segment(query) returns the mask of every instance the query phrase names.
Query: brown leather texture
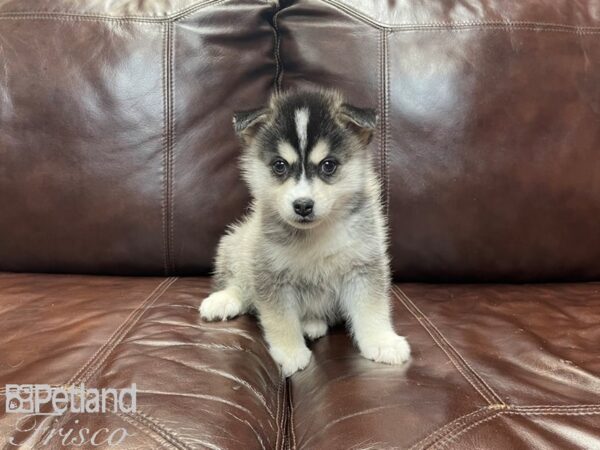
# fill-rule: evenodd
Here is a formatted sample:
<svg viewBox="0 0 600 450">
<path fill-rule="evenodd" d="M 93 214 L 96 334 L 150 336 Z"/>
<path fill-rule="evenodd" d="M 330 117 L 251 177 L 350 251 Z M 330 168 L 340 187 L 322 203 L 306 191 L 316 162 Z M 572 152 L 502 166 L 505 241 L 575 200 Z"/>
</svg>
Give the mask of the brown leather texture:
<svg viewBox="0 0 600 450">
<path fill-rule="evenodd" d="M 200 320 L 197 308 L 202 298 L 210 292 L 210 279 L 109 278 L 77 276 L 0 274 L 0 322 L 2 326 L 0 368 L 0 443 L 3 448 L 17 448 L 13 443 L 28 448 L 67 448 L 58 433 L 46 441 L 50 429 L 75 430 L 73 438 L 85 427 L 91 430 L 127 428 L 129 434 L 122 448 L 276 448 L 282 439 L 285 385 L 263 341 L 256 321 L 245 317 L 230 323 L 207 324 Z M 83 384 L 89 388 L 127 388 L 136 382 L 137 394 L 137 413 L 80 414 L 68 413 L 61 416 L 35 416 L 32 423 L 23 421 L 24 414 L 4 413 L 4 385 L 29 383 L 66 386 Z"/>
<path fill-rule="evenodd" d="M 249 198 L 236 166 L 240 148 L 231 126 L 233 111 L 264 103 L 272 90 L 275 70 L 274 33 L 267 17 L 275 6 L 261 1 L 152 1 L 136 2 L 0 1 L 0 130 L 0 270 L 15 271 L 122 274 L 164 274 L 207 273 L 211 268 L 215 246 L 226 225 L 242 214 Z"/>
<path fill-rule="evenodd" d="M 159 278 L 0 274 L 0 349 L 0 397 L 5 397 L 4 385 L 33 383 L 63 386 L 83 383 L 90 388 L 137 386 L 137 413 L 84 414 L 70 413 L 57 417 L 36 415 L 35 426 L 20 414 L 0 412 L 0 442 L 3 448 L 12 448 L 11 442 L 30 448 L 63 448 L 59 434 L 49 436 L 49 429 L 126 429 L 129 434 L 121 448 L 327 449 L 477 449 L 574 448 L 591 449 L 600 447 L 600 360 L 596 346 L 600 339 L 600 283 L 524 285 L 452 285 L 396 284 L 391 295 L 396 329 L 407 336 L 413 347 L 413 358 L 405 368 L 382 365 L 361 358 L 344 329 L 338 328 L 310 345 L 314 357 L 308 367 L 285 382 L 270 357 L 255 319 L 245 316 L 230 322 L 204 323 L 196 310 L 211 286 L 208 278 Z"/>
</svg>

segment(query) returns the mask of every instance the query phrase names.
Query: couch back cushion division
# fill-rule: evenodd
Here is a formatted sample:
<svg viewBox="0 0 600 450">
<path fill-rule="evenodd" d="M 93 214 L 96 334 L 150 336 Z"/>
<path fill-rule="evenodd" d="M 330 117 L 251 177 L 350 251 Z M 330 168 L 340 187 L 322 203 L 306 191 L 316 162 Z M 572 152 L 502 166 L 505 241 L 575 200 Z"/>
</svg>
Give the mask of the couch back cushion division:
<svg viewBox="0 0 600 450">
<path fill-rule="evenodd" d="M 596 2 L 548 1 L 499 2 L 483 0 L 428 2 L 365 2 L 358 0 L 298 0 L 277 14 L 282 68 L 279 78 L 283 88 L 323 85 L 341 88 L 353 102 L 379 108 L 380 127 L 373 145 L 384 186 L 384 201 L 389 215 L 391 251 L 396 279 L 436 281 L 525 281 L 599 278 L 600 270 L 600 15 Z"/>
<path fill-rule="evenodd" d="M 381 122 L 372 146 L 384 186 L 383 200 L 390 223 L 390 248 L 396 278 L 432 281 L 522 281 L 599 278 L 600 274 L 600 81 L 600 16 L 593 2 L 550 1 L 496 2 L 485 0 L 429 2 L 365 2 L 357 0 L 294 0 L 279 3 L 259 0 L 110 2 L 28 1 L 0 0 L 0 270 L 130 274 L 199 274 L 209 272 L 215 248 L 226 224 L 242 215 L 249 200 L 236 166 L 240 148 L 230 125 L 233 110 L 263 106 L 276 80 L 283 89 L 320 85 L 340 88 L 354 104 L 377 107 Z"/>
<path fill-rule="evenodd" d="M 275 68 L 273 29 L 267 19 L 274 6 L 260 0 L 226 2 L 181 0 L 133 2 L 12 1 L 0 0 L 0 270 L 132 274 L 201 273 L 210 270 L 214 247 L 225 225 L 243 213 L 248 198 L 235 167 L 240 148 L 231 126 L 232 111 L 265 102 L 273 86 Z"/>
</svg>

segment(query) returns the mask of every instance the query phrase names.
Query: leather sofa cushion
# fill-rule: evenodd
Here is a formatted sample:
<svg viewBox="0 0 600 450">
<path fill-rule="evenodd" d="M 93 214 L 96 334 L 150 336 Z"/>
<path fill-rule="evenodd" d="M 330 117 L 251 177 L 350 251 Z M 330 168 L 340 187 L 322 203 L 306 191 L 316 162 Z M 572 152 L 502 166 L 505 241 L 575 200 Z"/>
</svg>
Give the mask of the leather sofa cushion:
<svg viewBox="0 0 600 450">
<path fill-rule="evenodd" d="M 0 274 L 0 349 L 0 397 L 4 406 L 5 384 L 84 385 L 89 388 L 128 388 L 136 382 L 137 396 L 137 413 L 76 414 L 68 413 L 60 417 L 35 416 L 36 426 L 17 424 L 24 414 L 5 413 L 4 407 L 0 411 L 0 447 L 8 446 L 11 438 L 17 443 L 34 448 L 44 440 L 44 427 L 79 430 L 85 427 L 92 430 L 125 428 L 130 435 L 124 442 L 128 448 L 194 448 L 211 446 L 217 448 L 250 448 L 279 448 L 283 440 L 284 399 L 286 386 L 269 354 L 254 320 L 246 316 L 230 323 L 207 324 L 200 320 L 197 308 L 202 298 L 209 293 L 210 279 L 131 278 Z M 60 437 L 55 436 L 48 445 L 60 449 Z M 39 432 L 19 433 L 18 429 L 33 428 Z"/>
<path fill-rule="evenodd" d="M 600 363 L 597 350 L 600 316 L 600 283 L 552 285 L 438 285 L 396 284 L 392 296 L 396 329 L 407 336 L 413 348 L 413 359 L 406 368 L 379 365 L 361 357 L 341 327 L 310 345 L 314 356 L 308 368 L 284 382 L 270 357 L 255 319 L 245 316 L 230 322 L 202 323 L 196 309 L 209 290 L 208 278 L 134 278 L 0 274 L 0 326 L 0 385 L 34 383 L 61 385 L 85 383 L 86 387 L 126 387 L 137 383 L 137 414 L 67 414 L 59 418 L 37 416 L 38 426 L 99 429 L 124 427 L 133 437 L 126 438 L 128 447 L 222 448 L 287 448 L 593 448 L 600 445 L 597 431 L 600 426 Z M 33 447 L 40 442 L 41 434 L 16 432 L 16 425 L 23 416 L 0 411 L 0 445 L 5 446 L 11 438 Z"/>
<path fill-rule="evenodd" d="M 276 15 L 282 65 L 278 79 L 283 89 L 321 85 L 342 89 L 356 104 L 378 108 L 381 124 L 372 146 L 384 186 L 384 200 L 389 216 L 392 260 L 396 279 L 416 281 L 498 281 L 597 280 L 600 276 L 600 235 L 596 218 L 600 216 L 600 171 L 598 117 L 600 110 L 600 86 L 597 81 L 600 68 L 600 20 L 595 2 L 547 1 L 493 2 L 485 0 L 432 2 L 336 0 L 297 0 Z"/>
<path fill-rule="evenodd" d="M 358 356 L 344 332 L 339 331 L 313 344 L 314 360 L 308 368 L 293 378 L 291 394 L 293 415 L 291 438 L 298 449 L 325 448 L 407 448 L 415 449 L 465 448 L 595 448 L 600 446 L 600 396 L 600 361 L 596 348 L 600 338 L 600 283 L 553 285 L 395 285 L 393 290 L 395 322 L 399 332 L 408 336 L 413 348 L 413 359 L 406 369 L 372 365 Z"/>
<path fill-rule="evenodd" d="M 240 179 L 237 163 L 240 147 L 231 125 L 234 111 L 264 103 L 272 90 L 275 68 L 273 28 L 265 18 L 275 6 L 259 0 L 231 2 L 150 0 L 141 2 L 71 1 L 0 1 L 0 61 L 0 208 L 0 271 L 117 274 L 196 274 L 209 272 L 216 244 L 226 225 L 243 213 L 249 194 Z"/>
</svg>

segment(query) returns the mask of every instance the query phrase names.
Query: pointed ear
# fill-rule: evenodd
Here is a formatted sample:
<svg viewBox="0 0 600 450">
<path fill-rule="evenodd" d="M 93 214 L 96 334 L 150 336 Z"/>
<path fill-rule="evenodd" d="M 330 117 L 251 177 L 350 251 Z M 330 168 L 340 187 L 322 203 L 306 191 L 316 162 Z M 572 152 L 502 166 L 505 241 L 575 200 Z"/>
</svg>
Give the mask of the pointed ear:
<svg viewBox="0 0 600 450">
<path fill-rule="evenodd" d="M 363 144 L 366 145 L 370 143 L 377 124 L 377 115 L 375 110 L 368 108 L 360 108 L 347 104 L 342 104 L 339 115 L 340 121 L 349 129 L 355 133 Z"/>
<path fill-rule="evenodd" d="M 239 138 L 246 144 L 250 143 L 262 125 L 266 123 L 270 116 L 270 109 L 266 108 L 259 108 L 253 110 L 243 111 L 234 113 L 233 122 L 234 129 Z"/>
</svg>

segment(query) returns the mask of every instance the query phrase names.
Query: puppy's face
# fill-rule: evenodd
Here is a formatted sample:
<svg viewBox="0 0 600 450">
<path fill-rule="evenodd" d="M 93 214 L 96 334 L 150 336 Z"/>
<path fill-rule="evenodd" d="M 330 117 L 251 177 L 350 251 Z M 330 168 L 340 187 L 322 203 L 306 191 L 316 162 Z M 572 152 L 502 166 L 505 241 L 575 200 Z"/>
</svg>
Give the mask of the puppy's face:
<svg viewBox="0 0 600 450">
<path fill-rule="evenodd" d="M 329 91 L 317 92 L 297 92 L 273 97 L 269 107 L 237 114 L 234 119 L 235 128 L 247 148 L 242 159 L 242 170 L 254 198 L 288 224 L 297 228 L 313 228 L 326 221 L 332 221 L 360 208 L 364 202 L 365 171 L 367 162 L 366 146 L 371 138 L 376 122 L 376 116 L 373 110 L 361 109 L 345 104 L 337 93 Z"/>
</svg>

